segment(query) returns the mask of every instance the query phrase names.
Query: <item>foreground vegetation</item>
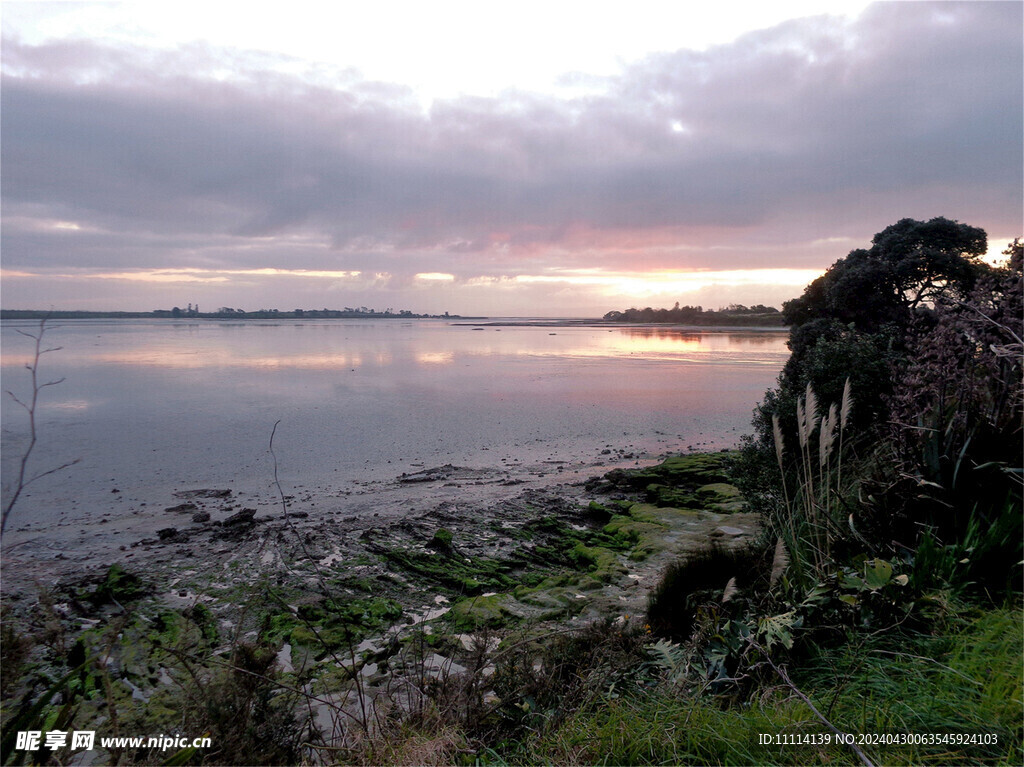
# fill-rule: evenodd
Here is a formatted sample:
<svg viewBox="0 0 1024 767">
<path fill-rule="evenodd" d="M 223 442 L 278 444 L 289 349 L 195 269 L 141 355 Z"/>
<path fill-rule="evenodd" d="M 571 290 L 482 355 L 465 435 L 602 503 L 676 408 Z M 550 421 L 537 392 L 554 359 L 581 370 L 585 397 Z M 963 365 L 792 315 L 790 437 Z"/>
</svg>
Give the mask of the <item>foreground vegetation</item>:
<svg viewBox="0 0 1024 767">
<path fill-rule="evenodd" d="M 84 633 L 69 634 L 56 606 L 42 604 L 31 633 L 10 620 L 3 625 L 4 700 L 23 704 L 5 707 L 3 760 L 14 764 L 27 755 L 12 748 L 14 730 L 70 727 L 72 722 L 99 721 L 115 731 L 211 732 L 216 751 L 181 750 L 170 763 L 247 764 L 1024 764 L 1021 425 L 1024 414 L 1022 270 L 1024 247 L 1010 245 L 1007 266 L 989 269 L 976 258 L 987 249 L 983 231 L 943 219 L 926 222 L 904 220 L 876 235 L 871 248 L 851 252 L 784 309 L 794 356 L 755 413 L 755 433 L 739 454 L 679 457 L 652 468 L 612 473 L 590 487 L 602 500 L 505 529 L 510 544 L 488 555 L 471 553 L 457 534 L 441 526 L 411 546 L 376 544 L 370 551 L 396 575 L 437 588 L 450 608 L 441 618 L 410 623 L 383 580 L 361 584 L 321 570 L 310 555 L 303 590 L 273 574 L 231 595 L 240 610 L 229 637 L 202 604 L 175 611 L 145 603 L 145 579 L 117 569 L 72 596 L 105 611 L 104 618 Z M 625 581 L 656 565 L 660 573 L 643 609 L 626 613 Z M 705 543 L 673 556 L 699 519 L 718 526 Z M 162 763 L 168 757 L 144 749 L 110 752 L 114 763 Z M 762 521 L 756 537 L 728 524 L 753 510 Z M 37 751 L 40 760 L 66 757 Z"/>
</svg>

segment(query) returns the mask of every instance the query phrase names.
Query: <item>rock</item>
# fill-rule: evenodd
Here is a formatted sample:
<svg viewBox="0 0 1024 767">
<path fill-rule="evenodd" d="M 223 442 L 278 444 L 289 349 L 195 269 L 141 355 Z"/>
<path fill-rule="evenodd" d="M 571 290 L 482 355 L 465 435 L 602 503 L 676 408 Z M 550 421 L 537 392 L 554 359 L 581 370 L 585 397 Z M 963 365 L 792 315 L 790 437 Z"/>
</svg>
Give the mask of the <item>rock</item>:
<svg viewBox="0 0 1024 767">
<path fill-rule="evenodd" d="M 256 509 L 244 508 L 243 509 L 225 519 L 222 524 L 227 527 L 228 526 L 244 525 L 251 524 L 254 520 Z"/>
<path fill-rule="evenodd" d="M 157 534 L 160 541 L 166 541 L 174 539 L 178 536 L 178 529 L 173 527 L 169 527 L 158 530 Z"/>
<path fill-rule="evenodd" d="M 188 499 L 205 498 L 210 499 L 225 498 L 230 496 L 232 492 L 230 489 L 196 489 L 192 490 L 174 492 L 174 496 L 181 499 Z"/>
<path fill-rule="evenodd" d="M 192 521 L 198 523 L 203 523 L 207 522 L 212 518 L 209 512 L 202 511 L 196 513 L 192 515 Z"/>
<path fill-rule="evenodd" d="M 746 535 L 747 531 L 739 528 L 728 526 L 718 526 L 714 532 L 723 535 L 734 536 Z"/>
<path fill-rule="evenodd" d="M 174 506 L 165 508 L 165 511 L 170 512 L 184 513 L 197 511 L 198 507 L 195 503 L 187 502 Z"/>
<path fill-rule="evenodd" d="M 427 469 L 422 471 L 413 473 L 402 473 L 398 478 L 398 482 L 404 483 L 432 482 L 447 479 L 455 467 L 449 464 L 444 466 Z"/>
</svg>

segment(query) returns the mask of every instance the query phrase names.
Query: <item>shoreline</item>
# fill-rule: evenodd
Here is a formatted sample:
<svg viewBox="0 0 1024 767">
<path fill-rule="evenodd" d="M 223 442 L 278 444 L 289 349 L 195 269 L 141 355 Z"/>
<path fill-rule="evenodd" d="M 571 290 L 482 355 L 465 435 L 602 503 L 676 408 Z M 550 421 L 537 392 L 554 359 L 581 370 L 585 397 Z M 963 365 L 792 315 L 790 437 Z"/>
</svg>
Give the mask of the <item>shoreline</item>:
<svg viewBox="0 0 1024 767">
<path fill-rule="evenodd" d="M 185 538 L 208 536 L 234 514 L 251 509 L 258 524 L 283 519 L 281 500 L 268 466 L 265 476 L 199 486 L 178 482 L 139 486 L 95 480 L 95 489 L 68 502 L 67 519 L 54 513 L 31 517 L 32 495 L 26 495 L 15 509 L 4 537 L 1 593 L 4 597 L 22 590 L 51 586 L 75 574 L 116 563 L 144 563 L 170 544 L 159 539 L 160 531 L 174 528 Z M 637 468 L 683 452 L 732 449 L 722 443 L 697 441 L 695 446 L 654 452 L 633 447 L 599 446 L 565 456 L 480 453 L 480 461 L 427 467 L 425 463 L 377 466 L 367 473 L 342 480 L 321 476 L 307 483 L 280 479 L 293 523 L 302 529 L 322 524 L 336 524 L 345 530 L 380 524 L 390 525 L 439 505 L 458 503 L 478 506 L 498 503 L 527 489 L 554 489 L 567 497 L 579 495 L 584 481 L 615 469 Z M 435 481 L 414 482 L 417 473 L 438 475 Z"/>
<path fill-rule="evenodd" d="M 500 637 L 518 631 L 576 630 L 606 620 L 626 621 L 645 612 L 648 595 L 669 563 L 714 541 L 727 548 L 750 544 L 760 524 L 727 480 L 727 453 L 692 453 L 655 462 L 629 457 L 620 449 L 615 461 L 572 481 L 557 472 L 528 481 L 502 470 L 443 465 L 397 475 L 386 489 L 374 488 L 365 500 L 379 510 L 363 516 L 326 511 L 314 514 L 301 509 L 313 496 L 281 488 L 275 505 L 254 507 L 226 488 L 180 490 L 163 516 L 176 521 L 107 558 L 96 552 L 81 560 L 61 555 L 50 563 L 48 584 L 33 578 L 30 550 L 5 552 L 3 590 L 5 624 L 10 632 L 59 632 L 62 646 L 99 647 L 110 640 L 108 626 L 118 631 L 113 664 L 129 691 L 119 705 L 134 710 L 135 700 L 173 699 L 185 673 L 159 649 L 200 629 L 207 643 L 189 650 L 210 662 L 238 642 L 260 644 L 276 654 L 277 672 L 287 679 L 314 679 L 344 708 L 358 689 L 360 707 L 391 689 L 407 675 L 398 659 L 387 673 L 378 671 L 415 636 L 434 638 L 432 663 L 445 674 L 457 672 L 467 652 L 482 640 L 493 653 Z M 58 654 L 42 664 L 53 673 L 69 660 Z M 344 658 L 333 654 L 335 643 L 349 644 Z M 379 498 L 394 493 L 386 505 Z"/>
</svg>

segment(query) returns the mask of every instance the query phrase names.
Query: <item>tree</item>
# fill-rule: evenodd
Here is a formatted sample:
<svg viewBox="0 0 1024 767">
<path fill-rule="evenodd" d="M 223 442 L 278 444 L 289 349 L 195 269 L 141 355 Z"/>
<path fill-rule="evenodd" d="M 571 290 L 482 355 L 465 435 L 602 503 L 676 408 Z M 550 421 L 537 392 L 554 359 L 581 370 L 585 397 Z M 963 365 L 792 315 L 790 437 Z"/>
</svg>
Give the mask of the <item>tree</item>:
<svg viewBox="0 0 1024 767">
<path fill-rule="evenodd" d="M 810 384 L 822 402 L 837 402 L 849 377 L 858 401 L 853 415 L 855 431 L 862 433 L 886 421 L 893 380 L 906 363 L 906 348 L 916 321 L 929 314 L 931 304 L 964 300 L 982 276 L 992 271 L 977 258 L 987 250 L 987 237 L 984 230 L 939 217 L 925 222 L 904 218 L 875 235 L 870 248 L 853 250 L 806 287 L 802 296 L 784 304 L 783 315 L 790 328 L 791 357 L 780 375 L 778 388 L 769 392 L 755 412 L 756 448 L 767 461 L 772 453 L 772 416 L 779 417 L 785 435 L 796 434 L 796 401 Z"/>
<path fill-rule="evenodd" d="M 887 325 L 908 326 L 917 310 L 925 304 L 947 296 L 964 298 L 988 268 L 977 259 L 988 250 L 985 230 L 939 217 L 926 222 L 903 219 L 874 236 L 871 248 L 852 251 L 806 288 L 802 297 L 785 303 L 783 310 L 787 323 L 795 327 L 818 319 L 831 319 L 847 324 L 852 323 L 860 331 L 875 332 Z"/>
</svg>

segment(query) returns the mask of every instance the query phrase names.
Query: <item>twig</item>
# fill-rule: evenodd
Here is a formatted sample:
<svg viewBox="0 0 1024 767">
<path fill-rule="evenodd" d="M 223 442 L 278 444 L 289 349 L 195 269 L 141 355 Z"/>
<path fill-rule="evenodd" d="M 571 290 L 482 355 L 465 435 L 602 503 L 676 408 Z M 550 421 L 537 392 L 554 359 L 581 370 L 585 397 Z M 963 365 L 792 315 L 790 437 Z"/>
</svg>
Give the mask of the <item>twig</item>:
<svg viewBox="0 0 1024 767">
<path fill-rule="evenodd" d="M 0 537 L 6 528 L 10 513 L 26 487 L 44 477 L 79 463 L 79 458 L 26 479 L 27 465 L 37 441 L 37 431 L 35 418 L 39 395 L 42 389 L 62 383 L 66 379 L 62 378 L 40 384 L 38 380 L 38 370 L 42 354 L 58 351 L 63 347 L 41 348 L 46 329 L 47 316 L 40 320 L 38 334 L 33 334 L 16 328 L 18 334 L 34 340 L 35 349 L 32 361 L 24 366 L 31 374 L 32 393 L 28 405 L 8 389 L 7 394 L 27 412 L 29 424 L 29 444 L 21 456 L 18 475 L 13 493 L 4 508 L 0 520 Z"/>
<path fill-rule="evenodd" d="M 875 767 L 874 763 L 870 760 L 863 750 L 846 738 L 846 734 L 842 732 L 823 715 L 803 692 L 796 687 L 789 677 L 786 670 L 776 665 L 765 650 L 752 641 L 751 644 L 761 650 L 767 662 L 785 683 L 810 709 L 823 724 L 839 737 L 839 741 L 849 747 L 858 757 L 866 767 Z"/>
</svg>

